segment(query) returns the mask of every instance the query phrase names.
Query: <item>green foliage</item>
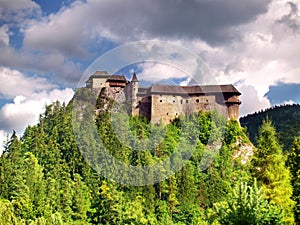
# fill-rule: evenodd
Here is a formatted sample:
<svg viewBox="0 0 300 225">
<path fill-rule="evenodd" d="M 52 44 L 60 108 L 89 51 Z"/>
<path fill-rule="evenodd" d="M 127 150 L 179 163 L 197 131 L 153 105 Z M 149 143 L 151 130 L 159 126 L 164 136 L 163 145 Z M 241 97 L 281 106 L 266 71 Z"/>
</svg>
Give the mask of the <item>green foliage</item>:
<svg viewBox="0 0 300 225">
<path fill-rule="evenodd" d="M 219 202 L 215 203 L 212 210 L 210 212 L 210 218 L 211 222 L 216 221 L 220 224 L 224 224 L 241 225 L 239 224 L 247 225 L 282 224 L 284 223 L 281 214 L 280 209 L 271 204 L 265 199 L 262 190 L 262 188 L 258 188 L 256 180 L 254 180 L 253 186 L 250 186 L 246 183 L 242 182 L 236 185 L 227 201 Z"/>
<path fill-rule="evenodd" d="M 297 137 L 294 141 L 292 148 L 288 157 L 288 165 L 290 169 L 292 177 L 293 195 L 293 200 L 296 202 L 294 210 L 295 218 L 296 223 L 299 224 L 300 222 L 300 137 Z"/>
<path fill-rule="evenodd" d="M 293 224 L 294 218 L 293 213 L 294 201 L 291 200 L 292 193 L 291 178 L 290 172 L 285 165 L 286 160 L 278 143 L 276 137 L 276 132 L 270 120 L 265 120 L 262 126 L 259 130 L 259 134 L 257 142 L 257 148 L 254 152 L 254 155 L 252 161 L 252 169 L 254 177 L 256 177 L 259 184 L 262 185 L 265 195 L 266 199 L 271 203 L 277 205 L 283 209 L 283 213 L 286 224 Z"/>
<path fill-rule="evenodd" d="M 14 212 L 14 210 L 13 206 L 10 201 L 2 199 L 0 199 L 0 225 L 14 225 L 18 224 L 18 220 Z"/>
<path fill-rule="evenodd" d="M 243 181 L 250 180 L 247 165 L 243 165 L 238 158 L 232 157 L 243 143 L 249 142 L 237 121 L 226 121 L 215 112 L 202 112 L 179 118 L 168 125 L 154 125 L 140 117 L 128 117 L 125 112 L 115 115 L 110 112 L 111 99 L 94 101 L 100 109 L 100 113 L 96 116 L 81 111 L 77 114 L 72 111 L 73 107 L 84 108 L 81 102 L 72 102 L 67 107 L 57 102 L 47 107 L 45 113 L 40 116 L 40 121 L 36 126 L 28 127 L 20 140 L 14 133 L 0 158 L 0 220 L 5 224 L 66 224 L 70 225 L 87 224 L 178 224 L 208 224 L 208 209 L 222 202 L 227 202 L 228 207 L 235 204 L 232 189 Z M 132 178 L 123 171 L 115 170 L 116 159 L 135 167 L 158 165 L 159 173 L 148 177 L 149 184 L 145 186 L 131 187 L 116 183 L 101 177 L 90 165 L 96 165 L 100 168 L 106 164 L 111 166 L 108 172 L 126 179 L 146 179 L 142 177 Z M 104 147 L 115 159 L 110 161 L 102 160 L 100 145 L 93 137 L 98 134 Z M 169 170 L 177 172 L 158 183 L 152 183 L 155 176 L 159 177 Z M 89 99 L 91 93 L 81 88 L 78 94 L 82 100 Z M 72 123 L 74 117 L 86 118 L 82 124 Z M 259 197 L 259 207 L 268 207 Z M 268 209 L 265 215 L 271 217 L 272 211 Z M 79 151 L 77 144 L 84 147 L 83 152 Z M 75 142 L 76 132 L 82 132 Z M 93 106 L 88 105 L 85 109 L 94 110 Z M 165 166 L 159 165 L 163 160 L 167 161 Z M 262 188 L 258 193 L 267 195 Z M 252 198 L 246 197 L 253 207 Z M 251 188 L 247 188 L 246 193 L 252 193 Z M 231 220 L 236 211 L 232 211 Z M 244 202 L 243 207 L 250 207 Z"/>
<path fill-rule="evenodd" d="M 268 117 L 273 123 L 277 131 L 277 137 L 280 144 L 283 145 L 283 150 L 288 151 L 290 150 L 293 142 L 296 137 L 300 136 L 300 132 L 299 128 L 300 124 L 300 105 L 294 104 L 292 105 L 275 106 L 269 109 L 240 118 L 240 122 L 242 126 L 246 128 L 248 134 L 251 141 L 255 144 L 257 144 L 258 129 L 262 124 L 263 120 L 264 120 Z"/>
</svg>

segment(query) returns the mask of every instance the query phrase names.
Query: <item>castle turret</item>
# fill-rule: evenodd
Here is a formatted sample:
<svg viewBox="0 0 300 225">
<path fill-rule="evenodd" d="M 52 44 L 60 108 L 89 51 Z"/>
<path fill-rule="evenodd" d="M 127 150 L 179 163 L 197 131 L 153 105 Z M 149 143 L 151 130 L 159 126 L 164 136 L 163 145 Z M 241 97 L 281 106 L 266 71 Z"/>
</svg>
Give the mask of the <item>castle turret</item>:
<svg viewBox="0 0 300 225">
<path fill-rule="evenodd" d="M 138 105 L 137 92 L 138 94 L 138 81 L 136 73 L 134 73 L 131 81 L 131 103 L 132 111 L 132 115 L 136 115 L 137 114 L 136 109 Z"/>
</svg>

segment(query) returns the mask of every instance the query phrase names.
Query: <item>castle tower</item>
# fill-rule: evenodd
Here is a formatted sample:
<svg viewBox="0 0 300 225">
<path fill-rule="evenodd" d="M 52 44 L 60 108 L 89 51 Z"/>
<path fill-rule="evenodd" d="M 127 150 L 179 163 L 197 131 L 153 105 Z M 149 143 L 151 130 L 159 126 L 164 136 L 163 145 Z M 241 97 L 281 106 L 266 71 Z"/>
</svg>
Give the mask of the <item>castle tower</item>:
<svg viewBox="0 0 300 225">
<path fill-rule="evenodd" d="M 137 94 L 138 92 L 138 81 L 136 73 L 134 73 L 131 81 L 131 101 L 132 115 L 134 116 L 138 114 L 137 108 L 138 104 Z"/>
</svg>

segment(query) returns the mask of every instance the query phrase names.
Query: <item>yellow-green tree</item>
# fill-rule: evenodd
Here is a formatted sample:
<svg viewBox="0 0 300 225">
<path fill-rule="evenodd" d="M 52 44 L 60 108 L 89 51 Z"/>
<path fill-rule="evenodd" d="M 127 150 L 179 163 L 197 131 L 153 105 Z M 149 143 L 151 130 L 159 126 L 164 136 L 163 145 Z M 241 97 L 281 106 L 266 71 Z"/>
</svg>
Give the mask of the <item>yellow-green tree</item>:
<svg viewBox="0 0 300 225">
<path fill-rule="evenodd" d="M 276 132 L 270 120 L 266 119 L 259 130 L 259 133 L 257 141 L 257 147 L 254 152 L 253 158 L 251 162 L 252 164 L 252 170 L 254 177 L 256 177 L 259 185 L 261 185 L 266 199 L 272 204 L 274 204 L 282 208 L 282 212 L 286 224 L 294 224 L 294 218 L 293 213 L 294 201 L 291 199 L 292 193 L 291 177 L 289 169 L 285 165 L 286 160 L 282 152 L 282 150 L 276 138 Z"/>
<path fill-rule="evenodd" d="M 295 139 L 292 146 L 291 151 L 288 158 L 288 163 L 291 173 L 292 177 L 293 195 L 293 199 L 296 203 L 294 210 L 295 217 L 295 221 L 298 225 L 300 221 L 300 137 L 299 137 Z"/>
</svg>

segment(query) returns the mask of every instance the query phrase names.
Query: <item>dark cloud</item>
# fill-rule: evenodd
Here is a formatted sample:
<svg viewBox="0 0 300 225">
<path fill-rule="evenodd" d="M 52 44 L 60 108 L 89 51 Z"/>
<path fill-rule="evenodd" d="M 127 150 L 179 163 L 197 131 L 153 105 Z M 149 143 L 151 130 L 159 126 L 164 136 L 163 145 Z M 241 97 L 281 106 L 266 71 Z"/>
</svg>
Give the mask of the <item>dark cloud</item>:
<svg viewBox="0 0 300 225">
<path fill-rule="evenodd" d="M 298 7 L 295 3 L 291 2 L 286 3 L 290 6 L 290 13 L 281 17 L 281 19 L 277 20 L 277 23 L 286 25 L 288 27 L 294 32 L 299 32 L 300 30 L 300 22 L 299 11 Z"/>
<path fill-rule="evenodd" d="M 254 20 L 257 16 L 267 11 L 269 0 L 253 0 L 249 1 L 233 0 L 220 1 L 214 0 L 168 0 L 136 1 L 129 0 L 125 1 L 111 1 L 104 5 L 103 1 L 99 1 L 94 9 L 97 10 L 97 15 L 99 22 L 103 24 L 115 33 L 131 36 L 130 33 L 143 32 L 154 37 L 159 37 L 163 36 L 169 38 L 200 38 L 211 44 L 219 44 L 235 38 L 237 35 L 233 28 L 241 24 L 247 23 Z"/>
<path fill-rule="evenodd" d="M 72 56 L 83 57 L 86 52 L 84 51 L 86 44 L 96 40 L 95 37 L 106 38 L 117 41 L 117 42 L 156 38 L 164 38 L 168 40 L 188 39 L 201 39 L 212 45 L 221 45 L 239 37 L 237 26 L 253 21 L 261 14 L 267 11 L 270 0 L 226 0 L 224 1 L 214 0 L 142 0 L 138 1 L 134 0 L 90 0 L 86 2 L 76 2 L 69 8 L 62 10 L 55 15 L 51 15 L 47 19 L 33 23 L 25 30 L 24 45 L 30 48 L 44 51 L 48 49 L 57 50 L 68 56 Z"/>
<path fill-rule="evenodd" d="M 26 71 L 34 71 L 34 73 L 53 75 L 52 76 L 54 83 L 68 85 L 73 85 L 77 83 L 82 74 L 80 64 L 70 60 L 66 60 L 62 55 L 58 53 L 46 54 L 34 54 L 29 52 L 21 51 L 23 50 L 18 51 L 10 47 L 0 47 L 1 54 L 0 55 L 0 65 L 5 67 L 9 67 L 14 69 Z"/>
</svg>

